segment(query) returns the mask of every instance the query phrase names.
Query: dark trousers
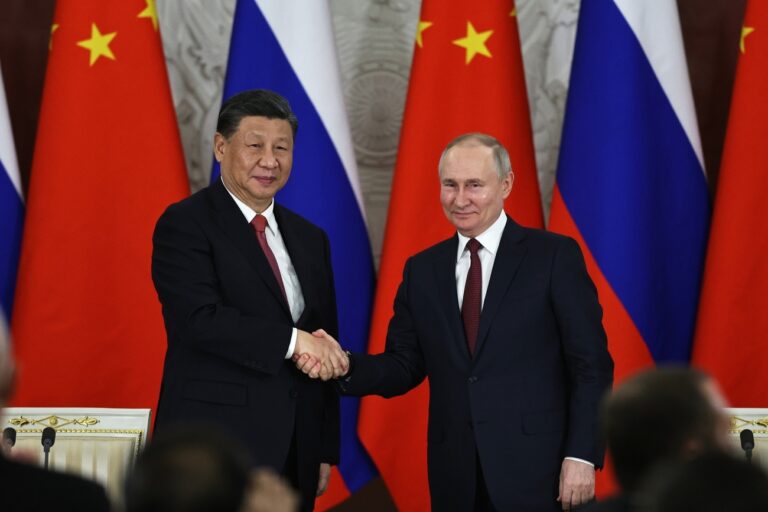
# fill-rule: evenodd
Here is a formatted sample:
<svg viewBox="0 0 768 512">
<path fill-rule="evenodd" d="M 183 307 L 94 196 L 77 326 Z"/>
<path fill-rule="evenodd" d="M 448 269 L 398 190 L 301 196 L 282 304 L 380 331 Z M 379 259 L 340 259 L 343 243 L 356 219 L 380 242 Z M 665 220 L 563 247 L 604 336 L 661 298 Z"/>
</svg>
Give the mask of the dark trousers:
<svg viewBox="0 0 768 512">
<path fill-rule="evenodd" d="M 302 487 L 299 482 L 298 459 L 295 434 L 294 434 L 282 473 L 282 475 L 298 493 L 300 497 L 300 505 L 299 510 L 302 512 L 311 512 L 314 508 L 316 493 L 316 489 L 310 489 L 306 486 Z"/>
</svg>

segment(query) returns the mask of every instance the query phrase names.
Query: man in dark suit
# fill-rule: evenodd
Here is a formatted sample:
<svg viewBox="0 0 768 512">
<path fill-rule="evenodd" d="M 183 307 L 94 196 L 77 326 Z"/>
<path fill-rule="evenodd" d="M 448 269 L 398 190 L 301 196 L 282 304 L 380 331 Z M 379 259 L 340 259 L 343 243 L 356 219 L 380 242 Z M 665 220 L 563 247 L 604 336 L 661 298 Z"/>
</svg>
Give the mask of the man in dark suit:
<svg viewBox="0 0 768 512">
<path fill-rule="evenodd" d="M 110 511 L 110 503 L 102 486 L 97 483 L 72 475 L 60 473 L 17 461 L 9 458 L 10 448 L 4 444 L 0 449 L 0 511 L 48 512 L 53 510 L 65 512 L 89 511 L 106 512 Z M 14 364 L 11 356 L 6 326 L 2 313 L 0 311 L 0 411 L 9 397 L 13 388 Z"/>
<path fill-rule="evenodd" d="M 337 392 L 332 384 L 312 380 L 295 369 L 289 358 L 304 352 L 323 362 L 320 375 L 325 380 L 346 370 L 347 358 L 335 342 L 309 334 L 320 328 L 337 333 L 337 313 L 328 237 L 321 229 L 273 201 L 290 176 L 297 121 L 286 99 L 269 90 L 251 90 L 232 97 L 221 106 L 214 142 L 215 157 L 221 165 L 221 179 L 185 200 L 170 206 L 158 221 L 153 240 L 152 277 L 162 305 L 168 343 L 155 429 L 162 430 L 172 423 L 209 422 L 225 428 L 249 448 L 254 465 L 269 466 L 287 477 L 301 492 L 304 510 L 312 509 L 316 493 L 324 491 L 332 464 L 339 462 L 339 406 Z"/>
<path fill-rule="evenodd" d="M 601 466 L 603 454 L 596 427 L 598 401 L 612 382 L 612 363 L 601 322 L 602 311 L 576 241 L 549 232 L 523 228 L 503 213 L 504 199 L 509 195 L 513 181 L 508 154 L 497 140 L 484 134 L 468 134 L 451 141 L 440 160 L 441 204 L 458 234 L 408 259 L 389 327 L 385 353 L 377 355 L 353 354 L 348 376 L 339 383 L 344 392 L 355 395 L 378 394 L 387 397 L 403 394 L 429 376 L 430 394 L 428 437 L 428 467 L 432 503 L 434 510 L 507 510 L 522 511 L 567 509 L 590 500 L 594 492 L 594 466 Z M 316 368 L 309 356 L 297 359 L 297 365 L 306 372 Z"/>
</svg>

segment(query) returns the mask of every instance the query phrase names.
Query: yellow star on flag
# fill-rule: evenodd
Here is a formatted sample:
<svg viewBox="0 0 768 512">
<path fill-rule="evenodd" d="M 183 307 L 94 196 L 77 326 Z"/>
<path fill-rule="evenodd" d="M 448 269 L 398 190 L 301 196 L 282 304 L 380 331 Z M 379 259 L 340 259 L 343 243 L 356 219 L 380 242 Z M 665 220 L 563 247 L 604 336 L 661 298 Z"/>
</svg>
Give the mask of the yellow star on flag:
<svg viewBox="0 0 768 512">
<path fill-rule="evenodd" d="M 418 24 L 417 34 L 416 38 L 416 42 L 419 47 L 423 47 L 422 35 L 424 31 L 433 25 L 433 22 L 425 21 L 420 20 Z"/>
<path fill-rule="evenodd" d="M 467 34 L 464 38 L 456 39 L 452 43 L 466 49 L 466 55 L 465 64 L 469 64 L 477 53 L 490 58 L 492 56 L 485 43 L 492 34 L 494 30 L 489 30 L 484 32 L 478 33 L 475 29 L 471 22 L 467 21 Z"/>
<path fill-rule="evenodd" d="M 157 11 L 156 9 L 155 0 L 145 0 L 146 4 L 145 9 L 136 17 L 141 18 L 151 18 L 152 23 L 155 30 L 157 32 L 158 24 Z"/>
<path fill-rule="evenodd" d="M 741 31 L 740 44 L 739 42 L 740 51 L 741 53 L 745 53 L 745 41 L 746 37 L 756 30 L 752 27 L 748 27 L 744 26 Z"/>
<path fill-rule="evenodd" d="M 513 5 L 513 7 L 509 14 L 510 17 L 515 17 L 517 13 L 516 14 L 516 9 Z"/>
<path fill-rule="evenodd" d="M 53 23 L 51 27 L 50 35 L 49 40 L 49 50 L 53 49 L 52 48 L 52 41 L 53 35 L 55 32 L 60 26 L 59 24 L 55 23 Z"/>
<path fill-rule="evenodd" d="M 110 59 L 115 60 L 115 57 L 110 48 L 109 45 L 116 35 L 116 31 L 108 34 L 101 34 L 95 23 L 92 23 L 91 38 L 89 39 L 77 42 L 77 45 L 90 50 L 90 67 L 98 60 L 98 58 L 103 56 Z"/>
</svg>

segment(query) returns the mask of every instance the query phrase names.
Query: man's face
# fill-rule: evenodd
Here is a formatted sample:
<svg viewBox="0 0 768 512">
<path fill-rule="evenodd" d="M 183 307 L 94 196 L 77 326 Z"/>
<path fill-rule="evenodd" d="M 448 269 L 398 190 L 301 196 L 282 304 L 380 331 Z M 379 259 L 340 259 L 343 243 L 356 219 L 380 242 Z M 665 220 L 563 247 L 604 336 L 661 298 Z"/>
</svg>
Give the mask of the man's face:
<svg viewBox="0 0 768 512">
<path fill-rule="evenodd" d="M 259 116 L 247 116 L 242 119 L 237 130 L 228 140 L 218 132 L 214 139 L 214 151 L 216 159 L 220 162 L 222 179 L 229 190 L 237 197 L 256 211 L 261 212 L 269 206 L 274 196 L 286 183 L 290 175 L 293 151 L 293 135 L 289 122 L 282 119 L 270 119 Z"/>
<path fill-rule="evenodd" d="M 512 185 L 512 177 L 508 176 L 500 180 L 493 161 L 492 149 L 485 145 L 458 145 L 450 149 L 443 162 L 440 200 L 447 218 L 462 235 L 472 238 L 482 233 L 497 220 L 503 208 L 504 199 L 509 195 Z"/>
</svg>

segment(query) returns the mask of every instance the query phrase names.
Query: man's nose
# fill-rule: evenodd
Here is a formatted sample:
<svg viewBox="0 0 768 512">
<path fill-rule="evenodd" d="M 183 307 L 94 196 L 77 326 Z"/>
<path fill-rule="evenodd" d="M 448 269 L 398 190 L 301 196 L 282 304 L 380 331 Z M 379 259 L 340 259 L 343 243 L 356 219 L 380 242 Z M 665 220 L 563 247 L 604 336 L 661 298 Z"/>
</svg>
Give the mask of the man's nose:
<svg viewBox="0 0 768 512">
<path fill-rule="evenodd" d="M 275 168 L 278 164 L 277 160 L 271 148 L 267 147 L 262 154 L 259 163 L 262 167 L 269 168 Z"/>
<path fill-rule="evenodd" d="M 469 203 L 468 197 L 466 191 L 465 187 L 458 187 L 456 192 L 455 201 L 455 205 L 460 208 L 468 205 Z"/>
</svg>

